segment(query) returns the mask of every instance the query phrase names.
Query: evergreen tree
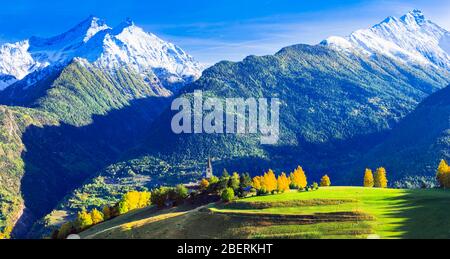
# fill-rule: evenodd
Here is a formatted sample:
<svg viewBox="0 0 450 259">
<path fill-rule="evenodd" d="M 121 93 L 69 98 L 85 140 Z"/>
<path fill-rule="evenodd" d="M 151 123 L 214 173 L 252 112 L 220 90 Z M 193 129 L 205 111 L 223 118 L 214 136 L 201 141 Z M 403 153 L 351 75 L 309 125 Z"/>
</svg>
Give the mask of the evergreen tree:
<svg viewBox="0 0 450 259">
<path fill-rule="evenodd" d="M 111 208 L 107 205 L 105 205 L 102 210 L 103 216 L 104 214 L 104 219 L 107 220 L 111 218 L 112 218 Z"/>
<path fill-rule="evenodd" d="M 249 174 L 250 173 L 245 173 L 241 175 L 240 180 L 240 187 L 242 188 L 246 188 L 252 186 L 252 180 Z"/>
<path fill-rule="evenodd" d="M 239 182 L 239 186 L 237 194 L 238 197 L 242 198 L 246 196 L 247 192 L 245 189 L 252 186 L 252 180 L 249 174 L 247 173 L 243 173 L 240 177 Z"/>
<path fill-rule="evenodd" d="M 229 179 L 228 183 L 228 187 L 229 187 L 236 191 L 237 190 L 238 190 L 240 183 L 240 177 L 238 173 L 236 172 L 234 172 L 232 176 Z"/>
<path fill-rule="evenodd" d="M 184 185 L 180 184 L 175 187 L 175 193 L 176 195 L 175 200 L 177 204 L 181 204 L 189 195 L 189 191 L 188 190 Z"/>
<path fill-rule="evenodd" d="M 64 239 L 71 234 L 75 233 L 76 232 L 74 226 L 72 222 L 67 222 L 63 224 L 62 224 L 57 233 L 56 236 L 57 239 Z"/>
<path fill-rule="evenodd" d="M 219 180 L 219 181 L 217 185 L 218 186 L 217 188 L 218 193 L 220 193 L 227 188 L 228 188 L 229 177 L 221 177 Z"/>
<path fill-rule="evenodd" d="M 222 191 L 221 196 L 222 201 L 227 202 L 229 202 L 233 200 L 235 196 L 234 190 L 231 188 L 226 188 L 226 189 Z"/>
<path fill-rule="evenodd" d="M 224 178 L 229 178 L 230 176 L 227 170 L 228 169 L 224 169 L 221 177 Z"/>
<path fill-rule="evenodd" d="M 151 196 L 151 202 L 161 208 L 165 206 L 166 201 L 170 200 L 169 199 L 169 195 L 170 189 L 166 187 L 160 187 L 158 188 L 153 190 Z"/>
</svg>

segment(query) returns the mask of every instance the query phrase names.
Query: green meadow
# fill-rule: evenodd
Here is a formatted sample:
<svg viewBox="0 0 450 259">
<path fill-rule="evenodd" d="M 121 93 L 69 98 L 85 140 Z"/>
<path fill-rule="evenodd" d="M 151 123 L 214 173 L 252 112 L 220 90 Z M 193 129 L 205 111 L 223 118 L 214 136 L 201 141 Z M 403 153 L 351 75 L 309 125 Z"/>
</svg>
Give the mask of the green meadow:
<svg viewBox="0 0 450 259">
<path fill-rule="evenodd" d="M 443 190 L 418 190 L 384 189 L 353 187 L 326 187 L 315 191 L 305 192 L 292 191 L 281 194 L 249 197 L 229 203 L 215 203 L 197 208 L 187 206 L 163 210 L 156 210 L 152 207 L 133 212 L 95 226 L 81 233 L 82 238 L 311 238 L 315 239 L 330 238 L 347 239 L 364 238 L 450 238 L 450 218 L 447 213 L 450 206 L 450 192 Z"/>
</svg>

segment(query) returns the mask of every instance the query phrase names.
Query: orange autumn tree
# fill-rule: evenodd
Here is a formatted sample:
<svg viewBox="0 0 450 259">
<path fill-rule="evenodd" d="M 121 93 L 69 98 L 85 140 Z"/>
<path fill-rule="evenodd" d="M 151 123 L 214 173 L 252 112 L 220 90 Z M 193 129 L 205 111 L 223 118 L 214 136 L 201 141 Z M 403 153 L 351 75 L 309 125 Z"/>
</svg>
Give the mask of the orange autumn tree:
<svg viewBox="0 0 450 259">
<path fill-rule="evenodd" d="M 206 179 L 202 179 L 200 182 L 199 186 L 201 190 L 207 190 L 207 188 L 208 188 L 210 184 L 208 180 Z"/>
<path fill-rule="evenodd" d="M 286 175 L 284 172 L 279 176 L 278 175 L 277 184 L 277 191 L 282 193 L 289 190 L 290 180 Z"/>
<path fill-rule="evenodd" d="M 371 169 L 367 169 L 365 170 L 364 179 L 364 187 L 366 187 L 370 188 L 374 187 L 374 180 L 373 173 Z"/>
<path fill-rule="evenodd" d="M 307 185 L 307 178 L 304 171 L 301 166 L 298 166 L 298 168 L 294 170 L 295 171 L 290 174 L 290 180 L 293 185 L 298 188 L 305 188 Z"/>
</svg>

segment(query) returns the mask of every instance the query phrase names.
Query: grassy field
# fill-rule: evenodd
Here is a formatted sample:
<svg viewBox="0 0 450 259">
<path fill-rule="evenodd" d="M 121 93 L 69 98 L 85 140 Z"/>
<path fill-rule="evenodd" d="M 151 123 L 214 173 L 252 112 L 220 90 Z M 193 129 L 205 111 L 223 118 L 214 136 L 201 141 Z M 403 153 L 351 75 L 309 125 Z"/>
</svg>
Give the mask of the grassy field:
<svg viewBox="0 0 450 259">
<path fill-rule="evenodd" d="M 111 221 L 96 226 L 80 234 L 84 238 L 450 238 L 450 191 L 436 190 L 371 189 L 355 187 L 329 187 L 310 192 L 300 192 L 292 191 L 284 194 L 246 198 L 227 204 L 220 203 L 207 205 L 199 208 L 183 207 L 159 211 L 152 207 L 121 216 Z"/>
</svg>

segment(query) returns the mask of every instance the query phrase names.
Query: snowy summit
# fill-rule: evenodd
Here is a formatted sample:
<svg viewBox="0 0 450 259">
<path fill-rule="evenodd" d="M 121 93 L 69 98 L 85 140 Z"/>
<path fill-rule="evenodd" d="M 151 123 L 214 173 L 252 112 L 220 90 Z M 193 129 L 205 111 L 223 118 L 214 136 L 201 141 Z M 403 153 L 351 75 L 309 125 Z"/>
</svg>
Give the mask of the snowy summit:
<svg viewBox="0 0 450 259">
<path fill-rule="evenodd" d="M 349 53 L 357 52 L 361 52 L 367 55 L 372 55 L 376 53 L 381 54 L 405 63 L 418 63 L 426 65 L 433 65 L 450 71 L 450 33 L 426 18 L 420 10 L 414 10 L 399 18 L 390 17 L 369 29 L 357 30 L 347 37 L 342 37 L 332 36 L 320 43 Z"/>
<path fill-rule="evenodd" d="M 128 19 L 115 27 L 110 27 L 101 19 L 91 16 L 65 33 L 49 38 L 34 37 L 16 43 L 0 45 L 0 90 L 4 88 L 34 72 L 38 72 L 44 68 L 64 65 L 75 58 L 82 59 L 99 68 L 112 70 L 124 66 L 132 68 L 138 73 L 145 75 L 150 71 L 157 75 L 163 81 L 178 83 L 191 81 L 199 77 L 202 71 L 201 65 L 180 48 L 171 43 L 166 42 L 154 35 L 146 32 Z"/>
</svg>

